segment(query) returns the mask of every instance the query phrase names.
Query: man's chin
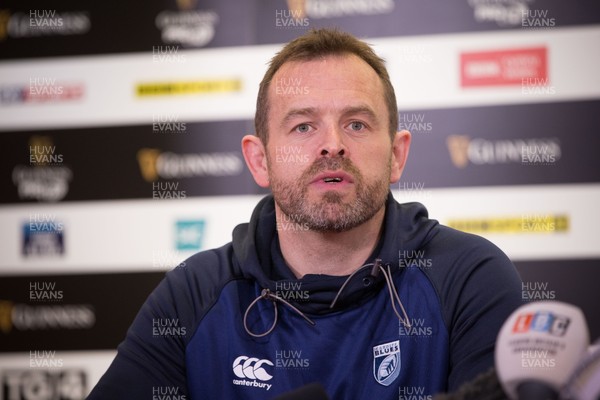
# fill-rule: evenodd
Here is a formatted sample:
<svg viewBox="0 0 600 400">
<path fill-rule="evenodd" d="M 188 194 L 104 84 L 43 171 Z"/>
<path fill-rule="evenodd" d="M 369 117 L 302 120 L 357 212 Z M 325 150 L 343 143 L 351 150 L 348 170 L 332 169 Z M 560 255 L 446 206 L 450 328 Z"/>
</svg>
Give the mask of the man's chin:
<svg viewBox="0 0 600 400">
<path fill-rule="evenodd" d="M 337 233 L 349 231 L 361 225 L 369 220 L 373 216 L 368 216 L 362 215 L 350 209 L 349 205 L 337 204 L 323 204 L 320 208 L 319 212 L 311 213 L 311 217 L 308 218 L 307 225 L 311 230 L 324 233 Z"/>
<path fill-rule="evenodd" d="M 310 230 L 321 233 L 340 233 L 349 231 L 361 225 L 367 221 L 351 220 L 338 220 L 325 220 L 318 223 L 309 223 L 307 224 Z"/>
<path fill-rule="evenodd" d="M 340 208 L 347 207 L 352 204 L 356 201 L 356 193 L 344 193 L 337 190 L 329 190 L 319 193 L 315 193 L 311 196 L 309 195 L 308 201 L 312 204 L 317 204 L 321 207 L 325 207 L 333 209 L 335 211 L 339 211 Z"/>
</svg>

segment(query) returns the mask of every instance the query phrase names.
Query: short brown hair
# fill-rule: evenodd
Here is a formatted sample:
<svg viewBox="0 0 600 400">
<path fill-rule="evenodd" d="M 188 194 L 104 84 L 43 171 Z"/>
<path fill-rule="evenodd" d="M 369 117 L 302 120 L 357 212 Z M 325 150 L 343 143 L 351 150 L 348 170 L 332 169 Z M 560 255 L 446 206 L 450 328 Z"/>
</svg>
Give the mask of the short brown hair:
<svg viewBox="0 0 600 400">
<path fill-rule="evenodd" d="M 383 85 L 385 101 L 388 109 L 390 134 L 392 138 L 398 127 L 398 111 L 394 89 L 392 85 L 383 59 L 378 56 L 369 45 L 350 34 L 333 29 L 322 28 L 310 31 L 288 43 L 283 49 L 272 58 L 269 67 L 260 84 L 257 99 L 255 122 L 256 134 L 266 146 L 268 139 L 268 125 L 267 121 L 269 109 L 268 94 L 269 87 L 274 75 L 284 63 L 292 61 L 309 61 L 324 56 L 333 55 L 354 54 L 370 65 L 380 78 Z"/>
</svg>

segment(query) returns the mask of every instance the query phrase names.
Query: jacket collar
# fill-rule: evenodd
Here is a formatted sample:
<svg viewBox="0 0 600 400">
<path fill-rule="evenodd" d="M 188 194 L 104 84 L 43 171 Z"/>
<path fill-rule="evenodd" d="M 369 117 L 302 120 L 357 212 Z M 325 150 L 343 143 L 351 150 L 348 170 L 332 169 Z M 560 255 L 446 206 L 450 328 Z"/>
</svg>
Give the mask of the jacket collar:
<svg viewBox="0 0 600 400">
<path fill-rule="evenodd" d="M 274 200 L 271 194 L 262 199 L 255 208 L 249 224 L 238 225 L 233 231 L 233 243 L 235 256 L 241 267 L 244 277 L 254 280 L 264 289 L 268 289 L 291 303 L 303 312 L 311 314 L 323 314 L 359 304 L 377 293 L 384 286 L 384 279 L 380 274 L 376 277 L 371 276 L 371 268 L 365 268 L 352 277 L 340 296 L 334 309 L 330 309 L 330 305 L 348 276 L 335 276 L 315 274 L 308 274 L 300 279 L 296 278 L 286 264 L 280 250 L 276 228 Z M 430 238 L 432 229 L 438 221 L 429 220 L 425 207 L 418 203 L 398 204 L 390 192 L 386 202 L 383 234 L 373 254 L 364 263 L 372 263 L 378 258 L 382 260 L 383 266 L 388 265 L 397 273 L 401 270 L 399 261 L 400 251 L 410 252 L 418 249 Z"/>
</svg>

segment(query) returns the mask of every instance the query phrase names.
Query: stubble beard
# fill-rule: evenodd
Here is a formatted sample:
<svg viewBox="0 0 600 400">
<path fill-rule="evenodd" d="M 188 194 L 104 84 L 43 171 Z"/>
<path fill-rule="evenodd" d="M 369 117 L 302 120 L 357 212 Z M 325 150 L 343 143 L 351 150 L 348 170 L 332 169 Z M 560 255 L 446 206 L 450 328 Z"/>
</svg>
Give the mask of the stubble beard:
<svg viewBox="0 0 600 400">
<path fill-rule="evenodd" d="M 324 157 L 316 160 L 303 172 L 298 181 L 294 182 L 289 182 L 283 179 L 274 179 L 274 175 L 269 171 L 271 179 L 271 187 L 275 201 L 288 220 L 314 231 L 321 232 L 344 232 L 363 224 L 374 216 L 385 204 L 389 190 L 389 179 L 391 167 L 389 162 L 381 179 L 373 182 L 365 182 L 364 178 L 358 169 L 349 159 L 341 157 L 330 158 Z M 342 170 L 352 176 L 356 195 L 354 201 L 346 202 L 336 190 L 326 191 L 319 200 L 313 201 L 308 200 L 308 192 L 310 183 L 318 173 L 325 171 L 335 171 Z"/>
</svg>

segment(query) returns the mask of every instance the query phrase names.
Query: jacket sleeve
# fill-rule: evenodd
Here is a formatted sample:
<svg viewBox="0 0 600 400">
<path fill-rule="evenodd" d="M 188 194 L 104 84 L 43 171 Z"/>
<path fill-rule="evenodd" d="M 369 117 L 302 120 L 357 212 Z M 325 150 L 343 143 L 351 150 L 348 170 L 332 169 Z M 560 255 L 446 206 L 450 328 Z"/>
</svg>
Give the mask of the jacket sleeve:
<svg viewBox="0 0 600 400">
<path fill-rule="evenodd" d="M 186 380 L 186 347 L 204 313 L 214 302 L 222 284 L 228 277 L 227 258 L 227 250 L 198 253 L 178 267 L 170 271 L 149 296 L 141 308 L 129 329 L 124 340 L 118 347 L 117 355 L 108 369 L 88 396 L 88 400 L 109 399 L 113 400 L 152 399 L 154 394 L 188 397 L 188 390 Z"/>
<path fill-rule="evenodd" d="M 462 385 L 494 366 L 494 352 L 496 339 L 501 326 L 511 313 L 523 303 L 521 293 L 521 280 L 515 267 L 505 254 L 490 242 L 483 238 L 444 228 L 455 233 L 449 235 L 443 234 L 446 249 L 451 249 L 444 257 L 444 268 L 436 271 L 435 286 L 442 304 L 444 319 L 449 332 L 450 357 L 449 364 L 448 391 L 454 391 Z"/>
</svg>

